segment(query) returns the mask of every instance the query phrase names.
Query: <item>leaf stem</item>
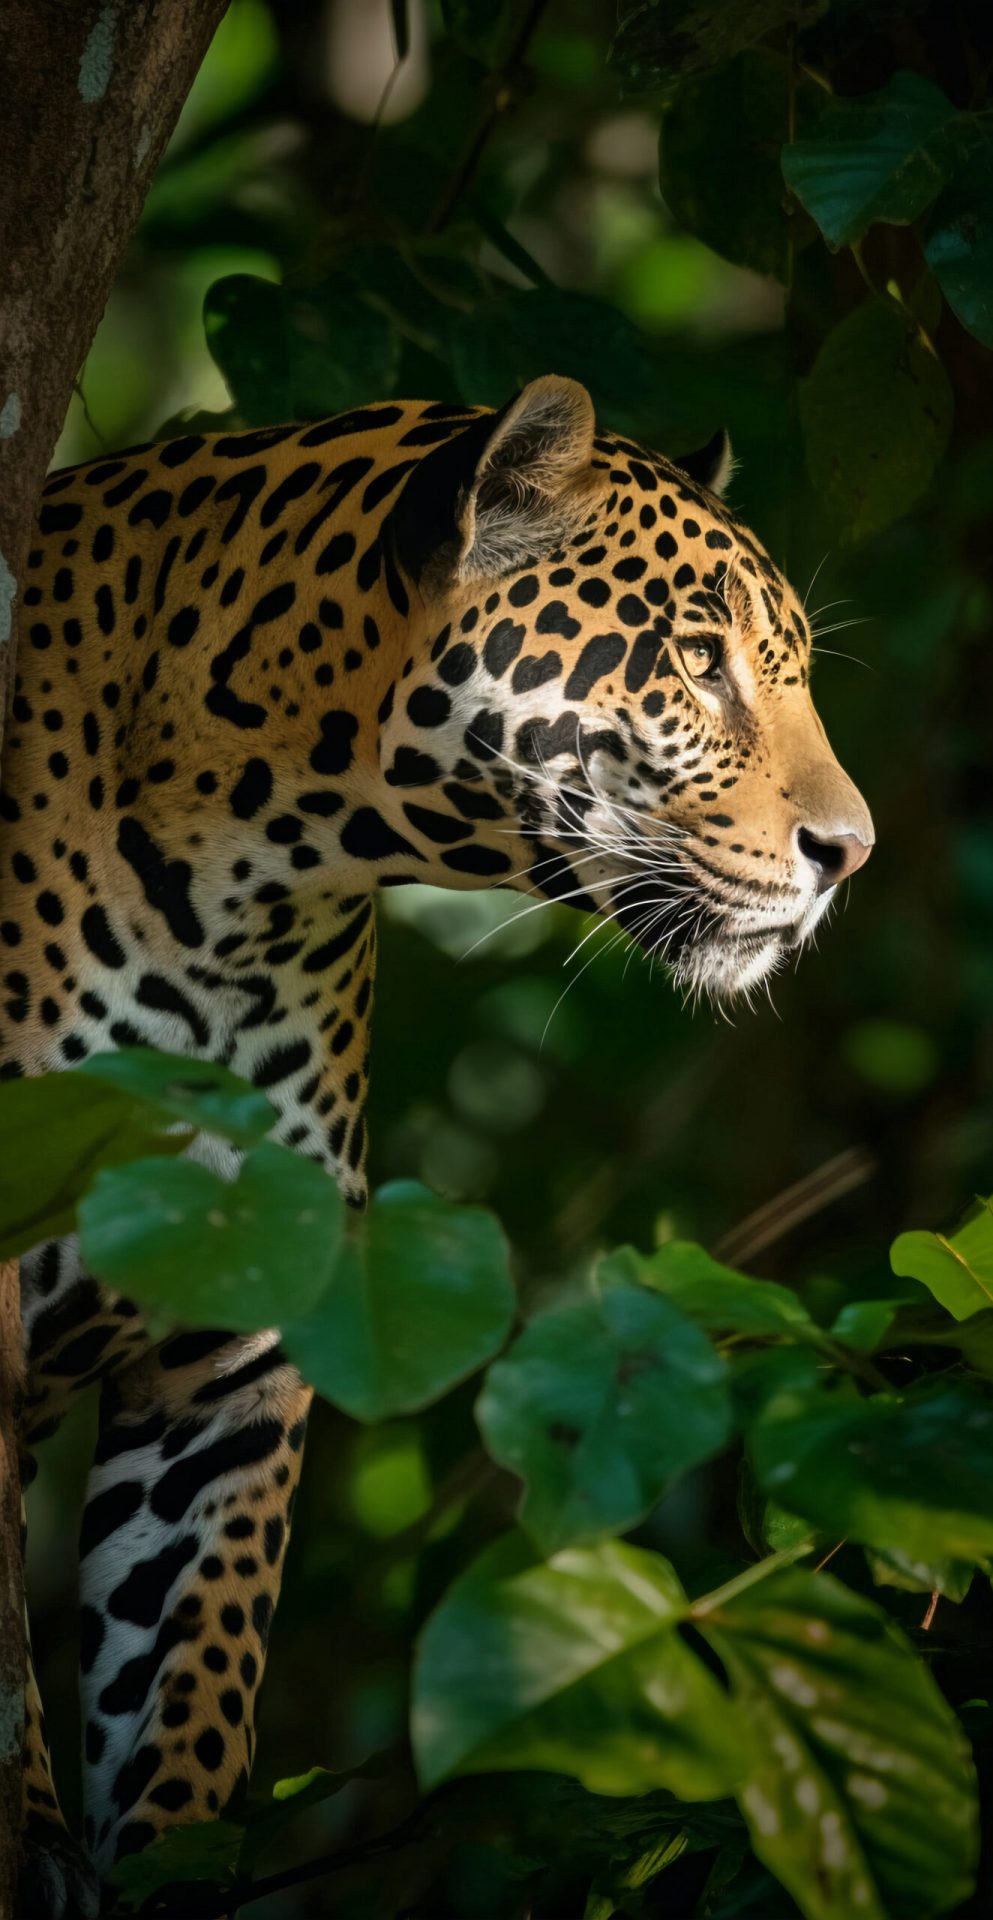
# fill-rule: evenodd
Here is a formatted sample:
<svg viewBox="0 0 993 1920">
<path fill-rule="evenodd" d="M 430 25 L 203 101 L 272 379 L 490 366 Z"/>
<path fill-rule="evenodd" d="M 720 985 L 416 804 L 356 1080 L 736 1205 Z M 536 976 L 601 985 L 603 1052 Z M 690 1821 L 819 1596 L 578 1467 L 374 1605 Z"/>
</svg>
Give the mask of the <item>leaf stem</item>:
<svg viewBox="0 0 993 1920">
<path fill-rule="evenodd" d="M 816 1540 L 809 1539 L 796 1545 L 779 1550 L 747 1568 L 738 1575 L 692 1604 L 690 1611 L 691 1618 L 707 1615 L 773 1574 L 793 1564 L 816 1550 Z"/>
</svg>

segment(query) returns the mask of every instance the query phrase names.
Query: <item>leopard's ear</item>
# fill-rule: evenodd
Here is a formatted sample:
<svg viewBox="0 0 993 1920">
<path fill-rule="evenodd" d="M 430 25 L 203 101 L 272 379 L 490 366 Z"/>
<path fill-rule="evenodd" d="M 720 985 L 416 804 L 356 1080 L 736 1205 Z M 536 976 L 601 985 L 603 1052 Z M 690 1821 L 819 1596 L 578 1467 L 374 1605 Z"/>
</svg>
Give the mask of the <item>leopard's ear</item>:
<svg viewBox="0 0 993 1920">
<path fill-rule="evenodd" d="M 717 496 L 723 496 L 734 470 L 735 464 L 730 438 L 726 429 L 721 428 L 701 449 L 676 457 L 673 464 L 682 472 Z"/>
<path fill-rule="evenodd" d="M 436 589 L 458 581 L 499 577 L 554 548 L 579 526 L 588 511 L 595 480 L 591 466 L 595 414 L 587 389 L 570 379 L 547 375 L 531 382 L 502 410 L 479 418 L 417 464 L 391 516 L 393 538 L 400 563 L 411 577 Z"/>
</svg>

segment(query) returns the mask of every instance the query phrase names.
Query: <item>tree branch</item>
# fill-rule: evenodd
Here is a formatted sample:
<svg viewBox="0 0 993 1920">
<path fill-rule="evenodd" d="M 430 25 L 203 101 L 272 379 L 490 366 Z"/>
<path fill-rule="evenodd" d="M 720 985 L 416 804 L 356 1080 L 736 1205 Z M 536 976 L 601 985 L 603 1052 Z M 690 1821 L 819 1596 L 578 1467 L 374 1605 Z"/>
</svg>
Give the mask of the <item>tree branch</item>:
<svg viewBox="0 0 993 1920">
<path fill-rule="evenodd" d="M 14 675 L 17 603 L 43 481 L 75 382 L 107 300 L 123 252 L 135 226 L 151 179 L 227 0 L 18 0 L 4 0 L 0 41 L 0 219 L 3 277 L 0 287 L 0 732 Z M 14 1920 L 19 1846 L 24 1649 L 18 1455 L 21 1343 L 16 1263 L 0 1267 L 0 1920 Z"/>
</svg>

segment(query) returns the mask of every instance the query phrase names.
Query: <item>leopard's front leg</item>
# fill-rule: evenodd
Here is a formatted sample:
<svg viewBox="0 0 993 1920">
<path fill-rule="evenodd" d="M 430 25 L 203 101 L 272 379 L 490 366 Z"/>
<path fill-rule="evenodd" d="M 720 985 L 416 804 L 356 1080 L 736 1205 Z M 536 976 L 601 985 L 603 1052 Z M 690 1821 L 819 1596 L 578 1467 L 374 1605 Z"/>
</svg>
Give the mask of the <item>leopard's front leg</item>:
<svg viewBox="0 0 993 1920">
<path fill-rule="evenodd" d="M 104 1389 L 100 1435 L 84 1519 L 81 1544 L 82 1668 L 88 1842 L 101 1869 L 147 1844 L 161 1828 L 233 1812 L 245 1790 L 253 1757 L 255 1700 L 280 1580 L 311 1392 L 283 1357 L 275 1334 L 234 1338 L 217 1332 L 173 1335 Z"/>
</svg>

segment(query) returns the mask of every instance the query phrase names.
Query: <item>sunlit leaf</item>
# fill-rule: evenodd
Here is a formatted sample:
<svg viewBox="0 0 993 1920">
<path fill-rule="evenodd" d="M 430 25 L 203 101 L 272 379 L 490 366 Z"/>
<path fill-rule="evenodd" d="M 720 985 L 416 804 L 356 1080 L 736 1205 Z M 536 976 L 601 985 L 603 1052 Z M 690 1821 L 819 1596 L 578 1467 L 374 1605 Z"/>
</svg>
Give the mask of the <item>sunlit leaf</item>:
<svg viewBox="0 0 993 1920">
<path fill-rule="evenodd" d="M 993 1198 L 978 1198 L 950 1235 L 918 1230 L 899 1234 L 890 1250 L 890 1263 L 894 1274 L 919 1280 L 958 1322 L 988 1308 L 993 1300 Z"/>
<path fill-rule="evenodd" d="M 426 1788 L 455 1773 L 524 1768 L 569 1772 L 594 1792 L 636 1794 L 664 1785 L 686 1799 L 713 1799 L 729 1790 L 741 1771 L 743 1730 L 717 1681 L 677 1632 L 690 1606 L 670 1565 L 658 1556 L 617 1542 L 564 1551 L 543 1565 L 517 1535 L 491 1546 L 450 1588 L 424 1629 L 415 1671 L 412 1731 L 418 1771 Z"/>
<path fill-rule="evenodd" d="M 693 1618 L 729 1671 L 735 1703 L 750 1727 L 746 1777 L 738 1795 L 757 1853 L 792 1892 L 807 1920 L 864 1915 L 866 1920 L 921 1920 L 946 1911 L 970 1893 L 977 1851 L 976 1787 L 967 1741 L 924 1665 L 880 1611 L 827 1576 L 785 1570 L 716 1605 L 700 1602 Z"/>
<path fill-rule="evenodd" d="M 705 1329 L 715 1333 L 798 1336 L 818 1333 L 799 1297 L 788 1288 L 742 1274 L 714 1259 L 704 1248 L 692 1242 L 672 1240 L 645 1256 L 627 1246 L 600 1259 L 595 1274 L 602 1287 L 631 1281 L 658 1291 Z"/>
<path fill-rule="evenodd" d="M 948 153 L 944 134 L 957 113 L 939 87 L 919 74 L 897 72 L 878 93 L 837 100 L 824 115 L 813 132 L 782 149 L 782 171 L 789 186 L 817 223 L 831 247 L 837 248 L 858 240 L 875 221 L 904 225 L 915 219 L 937 195 L 948 174 Z"/>
<path fill-rule="evenodd" d="M 842 1390 L 789 1405 L 772 1405 L 751 1429 L 749 1445 L 758 1478 L 768 1495 L 837 1539 L 845 1537 L 925 1562 L 936 1557 L 974 1559 L 993 1553 L 993 1402 L 967 1386 L 937 1382 L 898 1396 L 879 1393 L 867 1399 Z"/>
<path fill-rule="evenodd" d="M 566 1544 L 626 1529 L 645 1516 L 675 1478 L 719 1450 L 731 1435 L 731 1405 L 723 1364 L 707 1337 L 670 1302 L 642 1287 L 620 1285 L 608 1288 L 600 1298 L 562 1307 L 534 1318 L 504 1358 L 490 1367 L 477 1406 L 477 1420 L 490 1455 L 525 1480 L 519 1518 L 547 1554 Z"/>
</svg>

